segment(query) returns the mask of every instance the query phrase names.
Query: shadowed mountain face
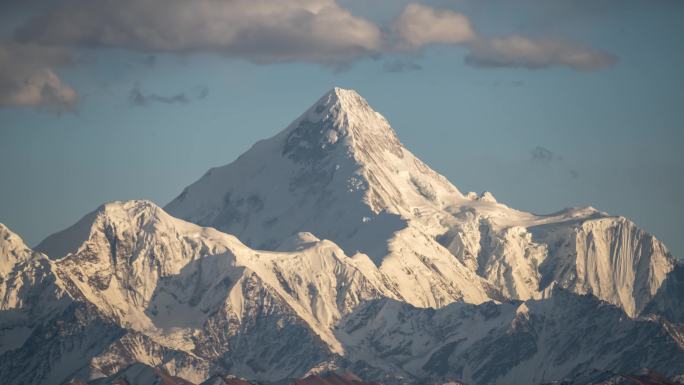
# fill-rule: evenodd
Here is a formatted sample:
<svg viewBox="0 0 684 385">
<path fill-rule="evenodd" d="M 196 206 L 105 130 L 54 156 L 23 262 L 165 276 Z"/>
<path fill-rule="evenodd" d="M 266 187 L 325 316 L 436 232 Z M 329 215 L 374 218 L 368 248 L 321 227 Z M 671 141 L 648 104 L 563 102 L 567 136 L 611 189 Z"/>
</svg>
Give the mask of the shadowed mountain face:
<svg viewBox="0 0 684 385">
<path fill-rule="evenodd" d="M 669 321 L 677 323 L 684 324 L 684 263 L 680 262 L 675 269 L 671 271 L 643 313 L 650 314 L 662 315 Z"/>
<path fill-rule="evenodd" d="M 659 373 L 649 369 L 644 369 L 636 373 L 630 374 L 620 374 L 609 372 L 600 372 L 596 371 L 579 376 L 573 380 L 558 382 L 555 384 L 562 385 L 586 385 L 590 384 L 595 385 L 679 385 L 684 384 L 684 378 L 680 376 L 669 378 Z"/>
<path fill-rule="evenodd" d="M 605 373 L 633 373 L 646 366 L 670 378 L 684 373 L 684 327 L 681 323 L 681 268 L 658 240 L 628 220 L 587 208 L 575 208 L 544 216 L 522 212 L 498 203 L 490 193 L 464 194 L 402 147 L 389 123 L 352 90 L 333 89 L 277 136 L 260 142 L 230 165 L 212 169 L 164 209 L 148 201 L 111 202 L 100 207 L 71 227 L 47 238 L 33 251 L 5 227 L 0 225 L 0 379 L 12 385 L 60 385 L 76 379 L 88 384 L 245 384 L 237 377 L 255 383 L 299 385 L 369 385 L 368 381 L 390 385 L 464 383 L 476 385 L 608 380 Z"/>
<path fill-rule="evenodd" d="M 352 373 L 348 372 L 346 373 L 331 373 L 319 375 L 311 375 L 302 379 L 295 380 L 293 385 L 380 385 L 377 383 L 364 381 Z"/>
<path fill-rule="evenodd" d="M 170 375 L 162 369 L 152 367 L 142 364 L 135 364 L 126 368 L 120 372 L 107 378 L 102 378 L 89 382 L 79 379 L 73 379 L 66 385 L 134 385 L 138 384 L 155 385 L 198 385 L 179 377 Z M 230 385 L 249 385 L 249 383 L 242 381 L 242 383 L 233 383 Z"/>
</svg>

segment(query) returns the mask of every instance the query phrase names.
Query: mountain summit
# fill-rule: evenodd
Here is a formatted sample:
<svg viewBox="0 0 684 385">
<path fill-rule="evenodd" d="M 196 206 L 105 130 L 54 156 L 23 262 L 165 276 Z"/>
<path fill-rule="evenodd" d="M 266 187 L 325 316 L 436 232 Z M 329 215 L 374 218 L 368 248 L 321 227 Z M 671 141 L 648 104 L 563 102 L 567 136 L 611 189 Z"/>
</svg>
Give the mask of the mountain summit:
<svg viewBox="0 0 684 385">
<path fill-rule="evenodd" d="M 260 142 L 229 165 L 213 169 L 164 208 L 171 214 L 200 224 L 212 226 L 236 235 L 250 246 L 269 249 L 277 247 L 284 239 L 300 231 L 310 231 L 318 237 L 332 239 L 349 252 L 361 251 L 370 255 L 379 262 L 387 251 L 384 242 L 393 232 L 405 227 L 404 217 L 410 216 L 415 207 L 436 205 L 442 199 L 447 201 L 463 198 L 455 187 L 420 161 L 402 146 L 386 119 L 372 109 L 356 91 L 333 88 L 283 131 L 271 138 Z M 358 231 L 360 226 L 366 230 Z"/>
<path fill-rule="evenodd" d="M 204 176 L 187 188 L 165 208 L 171 215 L 205 226 L 210 226 L 235 235 L 251 247 L 271 250 L 279 248 L 286 240 L 298 233 L 309 232 L 321 239 L 328 239 L 339 245 L 348 254 L 362 253 L 368 255 L 388 278 L 397 296 L 420 306 L 440 306 L 463 299 L 477 304 L 497 296 L 495 289 L 456 259 L 434 239 L 438 234 L 447 230 L 441 223 L 446 205 L 469 201 L 442 176 L 431 169 L 402 146 L 386 119 L 372 109 L 364 99 L 354 91 L 336 88 L 326 94 L 284 130 L 270 139 L 260 141 L 231 164 L 209 170 Z"/>
<path fill-rule="evenodd" d="M 287 137 L 284 152 L 297 157 L 300 151 L 306 152 L 318 148 L 323 151 L 328 150 L 338 142 L 348 141 L 348 146 L 362 152 L 366 149 L 386 150 L 401 157 L 403 148 L 394 131 L 384 117 L 372 109 L 365 99 L 355 91 L 335 87 L 321 98 L 291 125 L 285 130 Z M 367 157 L 364 161 L 372 161 Z"/>
<path fill-rule="evenodd" d="M 461 382 L 477 385 L 522 383 L 536 384 L 586 378 L 576 384 L 585 385 L 610 373 L 634 373 L 641 365 L 670 376 L 684 374 L 683 306 L 684 274 L 664 245 L 630 221 L 589 207 L 568 209 L 549 215 L 537 215 L 508 208 L 487 192 L 464 194 L 403 147 L 388 122 L 354 91 L 336 88 L 329 92 L 277 136 L 259 142 L 229 165 L 211 169 L 164 208 L 143 200 L 105 203 L 70 227 L 47 238 L 33 251 L 8 229 L 0 224 L 0 383 L 38 385 L 131 383 L 149 385 L 172 379 L 181 383 L 214 384 L 232 375 L 272 385 L 341 369 L 386 385 Z"/>
<path fill-rule="evenodd" d="M 622 217 L 614 217 L 591 208 L 567 209 L 552 215 L 540 216 L 515 210 L 497 202 L 490 193 L 464 195 L 444 177 L 431 169 L 402 145 L 388 121 L 378 113 L 355 91 L 333 88 L 284 130 L 273 137 L 259 142 L 232 163 L 209 171 L 165 207 L 171 215 L 233 234 L 252 247 L 274 250 L 297 233 L 308 232 L 319 238 L 332 240 L 350 255 L 359 252 L 369 256 L 392 284 L 397 297 L 418 306 L 442 306 L 457 300 L 475 303 L 498 298 L 530 299 L 544 297 L 544 291 L 556 284 L 580 293 L 593 293 L 602 299 L 618 305 L 634 316 L 644 309 L 674 266 L 674 259 L 659 241 Z"/>
</svg>

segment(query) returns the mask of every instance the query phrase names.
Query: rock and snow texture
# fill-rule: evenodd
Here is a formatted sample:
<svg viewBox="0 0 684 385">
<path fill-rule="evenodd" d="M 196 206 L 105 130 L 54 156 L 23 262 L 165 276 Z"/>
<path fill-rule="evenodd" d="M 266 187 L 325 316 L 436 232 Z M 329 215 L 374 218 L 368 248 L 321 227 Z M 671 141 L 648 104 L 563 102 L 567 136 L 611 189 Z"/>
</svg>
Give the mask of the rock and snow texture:
<svg viewBox="0 0 684 385">
<path fill-rule="evenodd" d="M 26 246 L 22 239 L 7 228 L 7 227 L 0 223 L 0 276 L 7 277 L 12 271 L 17 264 L 30 260 L 34 254 L 32 250 Z"/>
<path fill-rule="evenodd" d="M 445 178 L 432 170 L 403 147 L 388 122 L 354 91 L 334 88 L 277 136 L 259 142 L 229 165 L 212 169 L 165 207 L 171 215 L 233 234 L 250 246 L 265 249 L 277 249 L 303 231 L 334 242 L 351 255 L 359 251 L 370 256 L 399 299 L 417 306 L 439 307 L 460 300 L 474 304 L 503 297 L 517 299 L 542 298 L 545 290 L 556 284 L 582 294 L 590 292 L 602 299 L 622 307 L 631 316 L 637 316 L 653 298 L 667 275 L 674 267 L 674 259 L 659 241 L 624 218 L 610 216 L 591 208 L 570 209 L 545 217 L 518 211 L 497 202 L 491 192 L 464 195 Z"/>
<path fill-rule="evenodd" d="M 183 374 L 183 378 L 201 381 L 212 371 L 230 372 L 257 380 L 274 380 L 302 375 L 322 362 L 335 359 L 344 352 L 333 332 L 334 325 L 362 302 L 383 297 L 393 297 L 377 268 L 367 256 L 359 254 L 349 257 L 334 243 L 303 234 L 300 242 L 294 242 L 292 251 L 259 251 L 250 249 L 233 236 L 173 218 L 151 202 L 143 201 L 107 203 L 59 235 L 68 239 L 83 238 L 83 244 L 63 250 L 68 254 L 53 261 L 41 256 L 51 267 L 51 277 L 59 283 L 59 289 L 74 301 L 75 310 L 62 310 L 87 314 L 112 326 L 112 332 L 101 337 L 102 345 L 87 353 L 62 352 L 50 353 L 50 357 L 80 354 L 90 358 L 85 368 L 80 360 L 73 364 L 82 378 L 93 379 L 112 374 L 134 363 L 165 367 L 171 374 Z M 35 380 L 45 384 L 59 383 L 61 372 L 41 371 L 46 376 Z M 85 335 L 92 320 L 74 320 L 75 315 L 54 314 L 58 321 L 64 317 L 83 326 Z M 0 365 L 0 374 L 16 373 L 20 361 L 10 360 L 4 366 Z M 36 344 L 30 343 L 20 349 L 35 348 Z M 27 338 L 46 338 L 28 333 Z M 40 342 L 47 347 L 56 342 Z"/>
<path fill-rule="evenodd" d="M 67 239 L 85 238 L 80 246 L 66 250 L 67 254 L 52 263 L 63 288 L 74 300 L 86 303 L 100 316 L 127 332 L 113 347 L 104 347 L 91 361 L 84 377 L 93 378 L 137 362 L 155 366 L 168 364 L 170 374 L 181 373 L 190 380 L 205 379 L 210 368 L 218 366 L 217 372 L 228 371 L 258 380 L 282 379 L 302 374 L 321 362 L 338 356 L 344 351 L 332 332 L 334 325 L 362 302 L 393 295 L 385 286 L 377 269 L 367 256 L 358 254 L 351 258 L 332 242 L 304 236 L 307 242 L 291 252 L 255 251 L 242 244 L 236 237 L 174 218 L 148 200 L 108 203 L 59 234 Z"/>
<path fill-rule="evenodd" d="M 54 265 L 47 257 L 28 248 L 20 237 L 13 233 L 5 225 L 0 224 L 0 354 L 21 346 L 35 329 L 40 319 L 52 312 L 59 311 L 66 305 L 64 298 L 65 294 L 57 283 L 58 279 L 54 273 Z"/>
<path fill-rule="evenodd" d="M 648 320 L 631 320 L 619 309 L 601 302 L 590 296 L 580 296 L 556 288 L 554 295 L 547 299 L 499 304 L 489 303 L 478 305 L 455 303 L 440 309 L 420 309 L 404 303 L 386 299 L 367 304 L 343 322 L 338 330 L 339 338 L 350 347 L 350 355 L 364 357 L 363 365 L 355 368 L 357 373 L 391 372 L 398 376 L 413 378 L 416 383 L 427 377 L 433 380 L 459 378 L 469 384 L 540 384 L 570 378 L 580 373 L 588 373 L 594 370 L 611 371 L 617 373 L 632 373 L 643 366 L 671 376 L 684 371 L 684 351 L 665 326 Z"/>
<path fill-rule="evenodd" d="M 334 241 L 349 255 L 364 253 L 372 259 L 399 298 L 421 306 L 442 306 L 459 299 L 478 304 L 491 298 L 492 287 L 457 260 L 434 238 L 444 226 L 439 223 L 444 202 L 464 201 L 462 194 L 442 176 L 433 171 L 403 147 L 386 120 L 371 108 L 363 98 L 353 91 L 336 88 L 327 94 L 287 128 L 273 138 L 259 142 L 230 165 L 212 169 L 165 208 L 170 214 L 204 226 L 211 226 L 234 235 L 251 247 L 262 249 L 277 249 L 298 233 L 308 232 L 319 238 Z"/>
<path fill-rule="evenodd" d="M 217 375 L 234 375 L 257 381 L 271 382 L 345 368 L 364 375 L 365 379 L 395 383 L 462 380 L 473 385 L 554 380 L 594 369 L 619 371 L 649 366 L 668 375 L 683 374 L 684 328 L 681 323 L 682 270 L 659 241 L 622 217 L 613 217 L 591 208 L 569 209 L 545 217 L 518 211 L 497 202 L 491 193 L 465 195 L 404 148 L 387 122 L 355 92 L 334 88 L 280 134 L 257 144 L 231 164 L 211 170 L 163 209 L 148 201 L 111 202 L 100 207 L 71 227 L 47 238 L 33 251 L 4 226 L 0 226 L 0 379 L 12 379 L 11 384 L 60 385 L 74 378 L 96 385 L 127 376 L 154 384 L 161 380 L 160 372 L 198 384 Z M 589 294 L 615 305 L 593 300 Z"/>
<path fill-rule="evenodd" d="M 250 249 L 233 236 L 210 228 L 204 228 L 172 217 L 149 201 L 110 202 L 82 219 L 90 222 L 90 226 L 79 223 L 72 228 L 76 232 L 87 226 L 89 234 L 85 242 L 57 262 L 58 272 L 73 290 L 73 297 L 81 296 L 98 307 L 102 312 L 128 328 L 143 332 L 165 334 L 158 337 L 176 342 L 178 348 L 192 347 L 194 337 L 174 334 L 178 328 L 197 328 L 222 306 L 228 306 L 239 322 L 255 297 L 245 295 L 246 290 L 264 290 L 258 297 L 270 296 L 295 313 L 324 340 L 334 345 L 329 329 L 340 317 L 349 312 L 362 301 L 392 295 L 385 287 L 377 270 L 367 256 L 359 254 L 351 258 L 332 242 L 312 239 L 302 247 L 290 252 L 257 251 Z"/>
<path fill-rule="evenodd" d="M 675 268 L 675 261 L 665 246 L 653 236 L 640 229 L 632 222 L 622 217 L 599 217 L 590 219 L 583 219 L 575 223 L 557 224 L 534 227 L 529 230 L 542 242 L 549 246 L 549 254 L 540 269 L 546 282 L 556 282 L 578 293 L 591 293 L 600 298 L 620 306 L 632 317 L 640 314 L 658 291 L 669 274 Z"/>
</svg>

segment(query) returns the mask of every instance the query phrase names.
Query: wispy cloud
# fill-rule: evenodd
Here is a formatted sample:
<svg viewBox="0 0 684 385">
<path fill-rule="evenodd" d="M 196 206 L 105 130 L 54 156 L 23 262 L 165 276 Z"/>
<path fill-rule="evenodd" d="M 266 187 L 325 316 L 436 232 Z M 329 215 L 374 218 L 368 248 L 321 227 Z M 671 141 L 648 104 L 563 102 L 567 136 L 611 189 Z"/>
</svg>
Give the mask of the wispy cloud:
<svg viewBox="0 0 684 385">
<path fill-rule="evenodd" d="M 130 104 L 138 107 L 142 107 L 157 103 L 168 104 L 177 104 L 184 105 L 189 103 L 193 100 L 201 100 L 206 98 L 209 91 L 207 86 L 199 86 L 192 90 L 190 95 L 185 92 L 178 93 L 170 95 L 163 95 L 151 92 L 146 92 L 142 90 L 139 83 L 136 83 L 129 92 L 128 99 Z"/>
<path fill-rule="evenodd" d="M 209 93 L 209 88 L 206 86 L 197 86 L 194 90 L 197 96 L 196 97 L 201 100 L 201 99 L 205 99 L 208 97 Z"/>
<path fill-rule="evenodd" d="M 537 69 L 555 66 L 565 66 L 576 70 L 587 71 L 599 69 L 615 65 L 617 59 L 614 55 L 582 46 L 578 44 L 555 40 L 543 39 L 532 39 L 515 35 L 511 36 L 492 38 L 479 38 L 469 44 L 470 50 L 465 59 L 467 64 L 478 67 L 520 67 L 530 69 Z"/>
<path fill-rule="evenodd" d="M 469 50 L 464 60 L 467 65 L 483 68 L 516 67 L 531 69 L 539 69 L 562 66 L 581 71 L 590 71 L 612 66 L 617 62 L 617 57 L 609 53 L 587 47 L 577 43 L 551 39 L 541 39 L 515 35 L 488 37 L 476 32 L 469 18 L 462 14 L 449 10 L 437 10 L 425 5 L 409 3 L 391 27 L 398 40 L 396 48 L 416 50 L 428 45 L 437 44 L 461 45 Z"/>
<path fill-rule="evenodd" d="M 157 63 L 157 59 L 156 55 L 150 54 L 149 55 L 145 55 L 140 58 L 140 63 L 147 67 L 151 68 L 155 67 Z"/>
<path fill-rule="evenodd" d="M 574 179 L 578 179 L 580 175 L 577 170 L 568 166 L 562 156 L 551 150 L 546 147 L 538 145 L 529 151 L 530 159 L 535 164 L 562 170 L 562 172 Z"/>
<path fill-rule="evenodd" d="M 422 70 L 422 66 L 415 62 L 407 60 L 396 59 L 394 60 L 387 60 L 383 62 L 382 69 L 384 72 L 391 73 L 401 73 L 405 72 Z"/>
<path fill-rule="evenodd" d="M 556 154 L 552 151 L 545 147 L 541 146 L 537 146 L 530 150 L 531 159 L 534 161 L 547 164 L 551 162 L 556 159 Z"/>
</svg>

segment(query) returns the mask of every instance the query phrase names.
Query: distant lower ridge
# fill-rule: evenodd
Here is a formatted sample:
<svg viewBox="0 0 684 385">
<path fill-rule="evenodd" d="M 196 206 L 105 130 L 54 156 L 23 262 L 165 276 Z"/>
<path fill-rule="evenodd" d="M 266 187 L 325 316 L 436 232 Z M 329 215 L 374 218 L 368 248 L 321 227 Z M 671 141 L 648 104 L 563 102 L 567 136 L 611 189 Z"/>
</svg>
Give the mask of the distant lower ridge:
<svg viewBox="0 0 684 385">
<path fill-rule="evenodd" d="M 137 385 L 141 384 L 150 385 L 269 385 L 254 381 L 254 382 L 228 375 L 215 375 L 200 384 L 196 384 L 179 377 L 170 375 L 162 369 L 147 367 L 141 368 L 127 369 L 121 373 L 106 379 L 100 379 L 88 382 L 76 378 L 65 385 Z M 577 376 L 576 379 L 556 381 L 538 385 L 684 385 L 684 378 L 680 376 L 669 378 L 650 369 L 644 369 L 637 373 L 631 374 L 618 374 L 610 372 L 595 371 Z M 314 374 L 301 379 L 295 379 L 278 383 L 278 385 L 384 385 L 378 382 L 366 381 L 351 372 L 331 372 L 323 374 Z M 446 380 L 438 382 L 427 383 L 424 385 L 468 385 L 459 381 L 453 380 Z"/>
<path fill-rule="evenodd" d="M 311 375 L 305 378 L 296 380 L 294 381 L 294 385 L 379 385 L 377 382 L 366 382 L 354 374 L 349 372 L 340 374 L 332 372 L 324 375 Z"/>
<path fill-rule="evenodd" d="M 143 384 L 148 385 L 198 385 L 192 382 L 176 376 L 171 375 L 162 369 L 136 364 L 111 377 L 99 379 L 89 382 L 84 381 L 80 379 L 73 379 L 65 385 L 139 385 Z M 367 382 L 350 372 L 340 373 L 331 372 L 326 374 L 316 375 L 311 375 L 301 379 L 296 379 L 283 382 L 284 385 L 382 385 L 376 382 Z M 259 382 L 251 382 L 243 379 L 228 375 L 214 375 L 199 385 L 261 385 Z"/>
</svg>

